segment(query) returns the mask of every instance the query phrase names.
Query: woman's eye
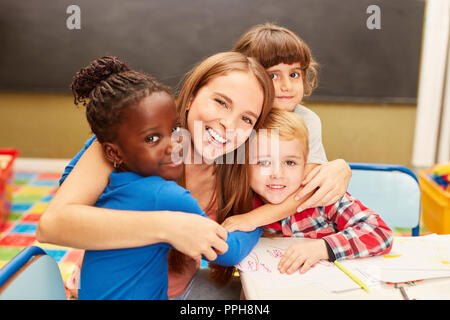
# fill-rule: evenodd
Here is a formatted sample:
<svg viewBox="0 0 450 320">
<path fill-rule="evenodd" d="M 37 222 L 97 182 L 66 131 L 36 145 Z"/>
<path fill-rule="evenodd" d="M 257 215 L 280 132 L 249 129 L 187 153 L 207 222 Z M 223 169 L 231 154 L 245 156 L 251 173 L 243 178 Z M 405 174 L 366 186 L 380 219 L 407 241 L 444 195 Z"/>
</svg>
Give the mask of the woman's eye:
<svg viewBox="0 0 450 320">
<path fill-rule="evenodd" d="M 300 77 L 300 73 L 296 72 L 294 72 L 290 74 L 290 77 L 293 78 L 299 78 Z"/>
<path fill-rule="evenodd" d="M 223 107 L 227 108 L 227 106 L 226 102 L 220 99 L 216 98 L 215 101 L 222 106 L 225 106 Z"/>
<path fill-rule="evenodd" d="M 244 116 L 243 118 L 242 116 L 242 120 L 248 124 L 251 125 L 253 125 L 253 121 L 249 118 Z"/>
<path fill-rule="evenodd" d="M 177 125 L 179 126 L 174 127 L 172 130 L 173 133 L 178 132 L 181 130 L 181 126 Z"/>
<path fill-rule="evenodd" d="M 152 136 L 148 136 L 145 138 L 145 142 L 152 143 L 152 142 L 156 142 L 160 139 L 159 136 L 155 135 L 150 135 Z"/>
<path fill-rule="evenodd" d="M 291 160 L 287 160 L 285 163 L 289 166 L 295 166 L 296 164 L 296 162 Z"/>
<path fill-rule="evenodd" d="M 270 78 L 273 80 L 277 79 L 279 77 L 275 74 L 269 74 Z"/>
</svg>

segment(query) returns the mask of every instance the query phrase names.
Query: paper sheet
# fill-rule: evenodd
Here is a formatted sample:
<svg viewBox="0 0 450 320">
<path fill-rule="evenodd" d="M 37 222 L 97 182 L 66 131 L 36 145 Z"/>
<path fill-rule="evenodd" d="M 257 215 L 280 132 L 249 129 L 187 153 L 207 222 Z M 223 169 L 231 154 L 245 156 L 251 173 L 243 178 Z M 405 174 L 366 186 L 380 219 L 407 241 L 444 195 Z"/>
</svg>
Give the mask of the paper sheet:
<svg viewBox="0 0 450 320">
<path fill-rule="evenodd" d="M 396 237 L 391 252 L 386 255 L 366 258 L 340 261 L 342 265 L 370 287 L 378 285 L 382 282 L 404 282 L 435 278 L 450 277 L 450 235 L 431 235 L 419 237 Z M 235 267 L 257 282 L 259 286 L 266 288 L 282 288 L 295 287 L 310 283 L 316 283 L 329 292 L 337 292 L 360 288 L 360 287 L 333 264 L 322 260 L 304 274 L 300 274 L 298 271 L 290 275 L 280 273 L 277 267 L 283 253 L 294 241 L 311 241 L 311 239 L 297 238 L 261 238 L 257 245 L 249 255 Z"/>
<path fill-rule="evenodd" d="M 450 277 L 450 235 L 433 235 L 419 237 L 396 237 L 391 252 L 383 256 L 379 256 L 361 259 L 347 260 L 340 262 L 347 268 L 353 270 L 357 270 L 369 277 L 385 282 L 404 282 L 435 278 Z"/>
<path fill-rule="evenodd" d="M 300 286 L 304 284 L 313 283 L 318 284 L 327 291 L 334 292 L 361 288 L 356 283 L 347 276 L 332 263 L 325 261 L 320 262 L 303 274 L 301 274 L 297 271 L 290 275 L 282 274 L 278 271 L 278 264 L 284 251 L 292 244 L 292 241 L 311 241 L 311 239 L 295 238 L 261 238 L 258 244 L 248 256 L 236 266 L 239 270 L 249 276 L 262 287 L 269 288 L 283 288 Z M 357 270 L 354 273 L 369 286 L 380 283 L 369 278 Z"/>
</svg>

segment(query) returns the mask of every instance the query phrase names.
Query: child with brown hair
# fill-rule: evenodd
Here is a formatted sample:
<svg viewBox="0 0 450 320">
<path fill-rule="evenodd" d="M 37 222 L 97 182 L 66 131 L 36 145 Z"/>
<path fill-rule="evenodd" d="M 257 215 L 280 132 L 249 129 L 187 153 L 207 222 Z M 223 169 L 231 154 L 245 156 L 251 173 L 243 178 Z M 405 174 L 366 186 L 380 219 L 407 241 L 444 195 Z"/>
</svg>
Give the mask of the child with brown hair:
<svg viewBox="0 0 450 320">
<path fill-rule="evenodd" d="M 310 132 L 309 143 L 310 154 L 307 163 L 323 164 L 327 161 L 321 138 L 321 125 L 320 118 L 312 111 L 301 104 L 304 96 L 309 96 L 318 84 L 317 63 L 312 56 L 311 50 L 303 40 L 290 30 L 270 23 L 256 25 L 243 35 L 234 46 L 233 50 L 257 59 L 266 70 L 273 81 L 275 91 L 274 108 L 295 112 L 304 118 Z"/>
</svg>

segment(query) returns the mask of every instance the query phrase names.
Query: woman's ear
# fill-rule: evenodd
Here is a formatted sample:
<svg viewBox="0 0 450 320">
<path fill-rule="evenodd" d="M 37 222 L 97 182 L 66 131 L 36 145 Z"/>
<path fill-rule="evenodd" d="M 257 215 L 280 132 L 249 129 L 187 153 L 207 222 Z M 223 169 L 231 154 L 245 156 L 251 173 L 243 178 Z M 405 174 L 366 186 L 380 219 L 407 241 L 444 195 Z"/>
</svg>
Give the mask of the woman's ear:
<svg viewBox="0 0 450 320">
<path fill-rule="evenodd" d="M 188 112 L 190 110 L 192 102 L 194 99 L 194 98 L 192 95 L 188 100 L 186 108 L 186 112 Z"/>
<path fill-rule="evenodd" d="M 122 164 L 123 160 L 120 155 L 119 148 L 116 144 L 108 142 L 104 142 L 102 145 L 104 154 L 106 159 L 111 162 L 114 166 L 114 168 L 118 168 Z"/>
</svg>

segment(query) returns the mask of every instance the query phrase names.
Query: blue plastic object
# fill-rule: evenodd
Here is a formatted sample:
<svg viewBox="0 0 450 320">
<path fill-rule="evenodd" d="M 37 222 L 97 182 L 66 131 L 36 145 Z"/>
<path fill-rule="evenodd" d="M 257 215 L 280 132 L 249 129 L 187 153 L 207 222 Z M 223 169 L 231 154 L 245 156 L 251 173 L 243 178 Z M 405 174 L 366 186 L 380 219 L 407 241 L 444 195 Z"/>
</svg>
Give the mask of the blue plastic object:
<svg viewBox="0 0 450 320">
<path fill-rule="evenodd" d="M 32 246 L 24 249 L 5 265 L 0 271 L 0 287 L 2 287 L 6 281 L 28 262 L 31 258 L 37 255 L 46 255 L 45 251 L 38 247 Z"/>
<path fill-rule="evenodd" d="M 24 249 L 3 267 L 0 271 L 0 300 L 53 300 L 66 299 L 66 296 L 63 281 L 58 266 L 54 259 L 46 254 L 44 250 L 36 246 L 32 246 Z"/>
<path fill-rule="evenodd" d="M 360 200 L 362 204 L 378 213 L 382 219 L 386 222 L 389 227 L 411 228 L 413 236 L 419 236 L 420 208 L 420 187 L 416 175 L 409 169 L 403 166 L 388 164 L 358 163 L 349 163 L 352 173 L 352 177 L 349 185 L 348 192 L 356 198 Z"/>
</svg>

